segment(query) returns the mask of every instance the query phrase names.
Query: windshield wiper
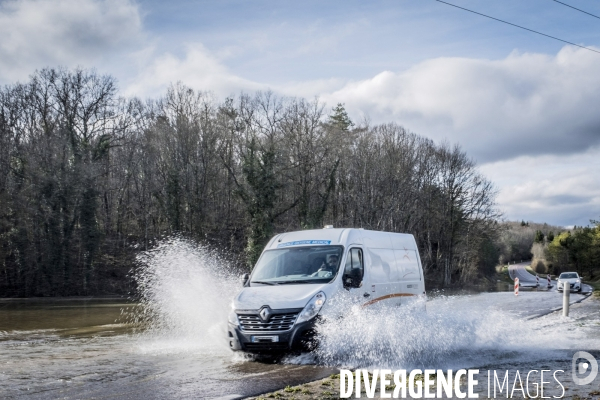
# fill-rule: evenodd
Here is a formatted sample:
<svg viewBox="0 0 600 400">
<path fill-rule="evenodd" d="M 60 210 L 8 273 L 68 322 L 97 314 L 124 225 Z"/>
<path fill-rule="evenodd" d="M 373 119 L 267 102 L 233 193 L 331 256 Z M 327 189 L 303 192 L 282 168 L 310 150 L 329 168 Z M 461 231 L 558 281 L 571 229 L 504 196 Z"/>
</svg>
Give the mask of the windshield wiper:
<svg viewBox="0 0 600 400">
<path fill-rule="evenodd" d="M 270 285 L 277 285 L 278 283 L 263 281 L 251 281 L 251 283 L 256 283 Z"/>
<path fill-rule="evenodd" d="M 288 281 L 283 281 L 278 284 L 302 283 L 312 283 L 313 280 L 286 280 Z"/>
</svg>

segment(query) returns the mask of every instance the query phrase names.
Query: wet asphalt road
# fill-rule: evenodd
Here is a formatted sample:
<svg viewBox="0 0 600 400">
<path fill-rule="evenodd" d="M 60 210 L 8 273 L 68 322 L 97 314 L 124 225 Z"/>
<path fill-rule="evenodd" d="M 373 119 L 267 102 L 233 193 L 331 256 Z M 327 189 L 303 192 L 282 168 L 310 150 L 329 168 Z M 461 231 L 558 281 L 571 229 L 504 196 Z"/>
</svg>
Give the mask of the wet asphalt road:
<svg viewBox="0 0 600 400">
<path fill-rule="evenodd" d="M 520 282 L 521 287 L 533 288 L 537 287 L 538 280 L 535 275 L 533 275 L 526 270 L 526 267 L 530 265 L 530 261 L 509 265 L 509 274 L 512 279 L 518 277 Z M 552 287 L 550 288 L 547 287 L 547 279 L 540 277 L 539 280 L 539 289 L 543 290 L 547 290 L 556 292 L 557 282 L 553 279 L 551 282 Z M 586 284 L 582 284 L 582 289 L 581 294 L 588 294 L 592 292 L 593 288 Z"/>
</svg>

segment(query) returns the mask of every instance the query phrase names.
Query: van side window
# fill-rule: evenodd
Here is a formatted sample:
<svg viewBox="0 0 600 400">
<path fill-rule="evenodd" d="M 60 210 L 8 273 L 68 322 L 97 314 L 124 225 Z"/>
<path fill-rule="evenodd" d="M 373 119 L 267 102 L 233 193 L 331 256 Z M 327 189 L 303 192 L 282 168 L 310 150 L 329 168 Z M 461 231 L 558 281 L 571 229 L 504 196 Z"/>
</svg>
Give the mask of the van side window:
<svg viewBox="0 0 600 400">
<path fill-rule="evenodd" d="M 357 288 L 362 285 L 362 281 L 364 274 L 364 269 L 363 254 L 362 249 L 356 248 L 351 248 L 348 254 L 344 271 L 343 280 L 344 287 L 351 288 Z"/>
</svg>

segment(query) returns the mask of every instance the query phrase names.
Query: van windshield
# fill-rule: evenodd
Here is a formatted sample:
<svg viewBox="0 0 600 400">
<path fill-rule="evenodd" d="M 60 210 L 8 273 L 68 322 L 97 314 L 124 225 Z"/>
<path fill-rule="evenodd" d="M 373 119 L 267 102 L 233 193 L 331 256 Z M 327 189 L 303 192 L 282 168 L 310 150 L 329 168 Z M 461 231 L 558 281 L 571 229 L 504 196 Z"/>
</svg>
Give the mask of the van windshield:
<svg viewBox="0 0 600 400">
<path fill-rule="evenodd" d="M 250 283 L 255 284 L 273 285 L 278 284 L 304 284 L 327 283 L 333 280 L 337 273 L 343 251 L 343 246 L 308 246 L 269 250 L 263 253 L 253 271 Z"/>
</svg>

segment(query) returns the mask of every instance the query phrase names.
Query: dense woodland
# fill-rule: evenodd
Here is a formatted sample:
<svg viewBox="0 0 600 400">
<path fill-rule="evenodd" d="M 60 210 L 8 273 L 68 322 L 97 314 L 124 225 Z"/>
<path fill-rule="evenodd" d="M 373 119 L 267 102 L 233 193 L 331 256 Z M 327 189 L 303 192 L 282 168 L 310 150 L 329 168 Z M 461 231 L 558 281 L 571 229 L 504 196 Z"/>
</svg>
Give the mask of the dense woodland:
<svg viewBox="0 0 600 400">
<path fill-rule="evenodd" d="M 499 265 L 531 260 L 532 269 L 537 272 L 543 274 L 549 273 L 555 275 L 568 271 L 576 271 L 588 281 L 598 280 L 600 276 L 600 221 L 590 220 L 590 226 L 575 226 L 570 229 L 563 227 L 523 221 L 519 222 L 501 222 L 496 242 L 499 253 Z"/>
<path fill-rule="evenodd" d="M 539 273 L 549 273 L 557 275 L 566 271 L 576 271 L 587 280 L 597 280 L 600 276 L 600 221 L 590 220 L 592 226 L 580 227 L 576 226 L 569 230 L 562 229 L 558 231 L 551 231 L 547 234 L 541 230 L 537 230 L 531 250 L 533 257 L 532 267 Z"/>
<path fill-rule="evenodd" d="M 500 253 L 498 262 L 502 265 L 525 261 L 534 258 L 539 258 L 544 257 L 544 250 L 540 250 L 537 246 L 540 242 L 540 237 L 549 239 L 551 242 L 555 235 L 566 229 L 564 227 L 554 226 L 547 224 L 536 223 L 529 221 L 509 221 L 501 223 L 501 229 L 497 238 L 498 248 Z"/>
<path fill-rule="evenodd" d="M 316 100 L 280 97 L 269 92 L 245 93 L 221 101 L 209 93 L 197 92 L 180 84 L 173 85 L 162 98 L 145 101 L 120 97 L 115 79 L 87 70 L 46 69 L 35 73 L 28 82 L 7 86 L 0 91 L 0 296 L 52 296 L 124 293 L 134 289 L 128 276 L 138 252 L 150 248 L 165 235 L 180 235 L 236 256 L 245 269 L 251 266 L 270 237 L 278 232 L 330 225 L 413 233 L 419 245 L 428 284 L 446 286 L 493 274 L 502 249 L 497 240 L 501 232 L 493 185 L 477 172 L 475 163 L 457 146 L 435 142 L 410 132 L 395 123 L 376 125 L 352 123 L 342 105 L 332 108 Z"/>
</svg>

